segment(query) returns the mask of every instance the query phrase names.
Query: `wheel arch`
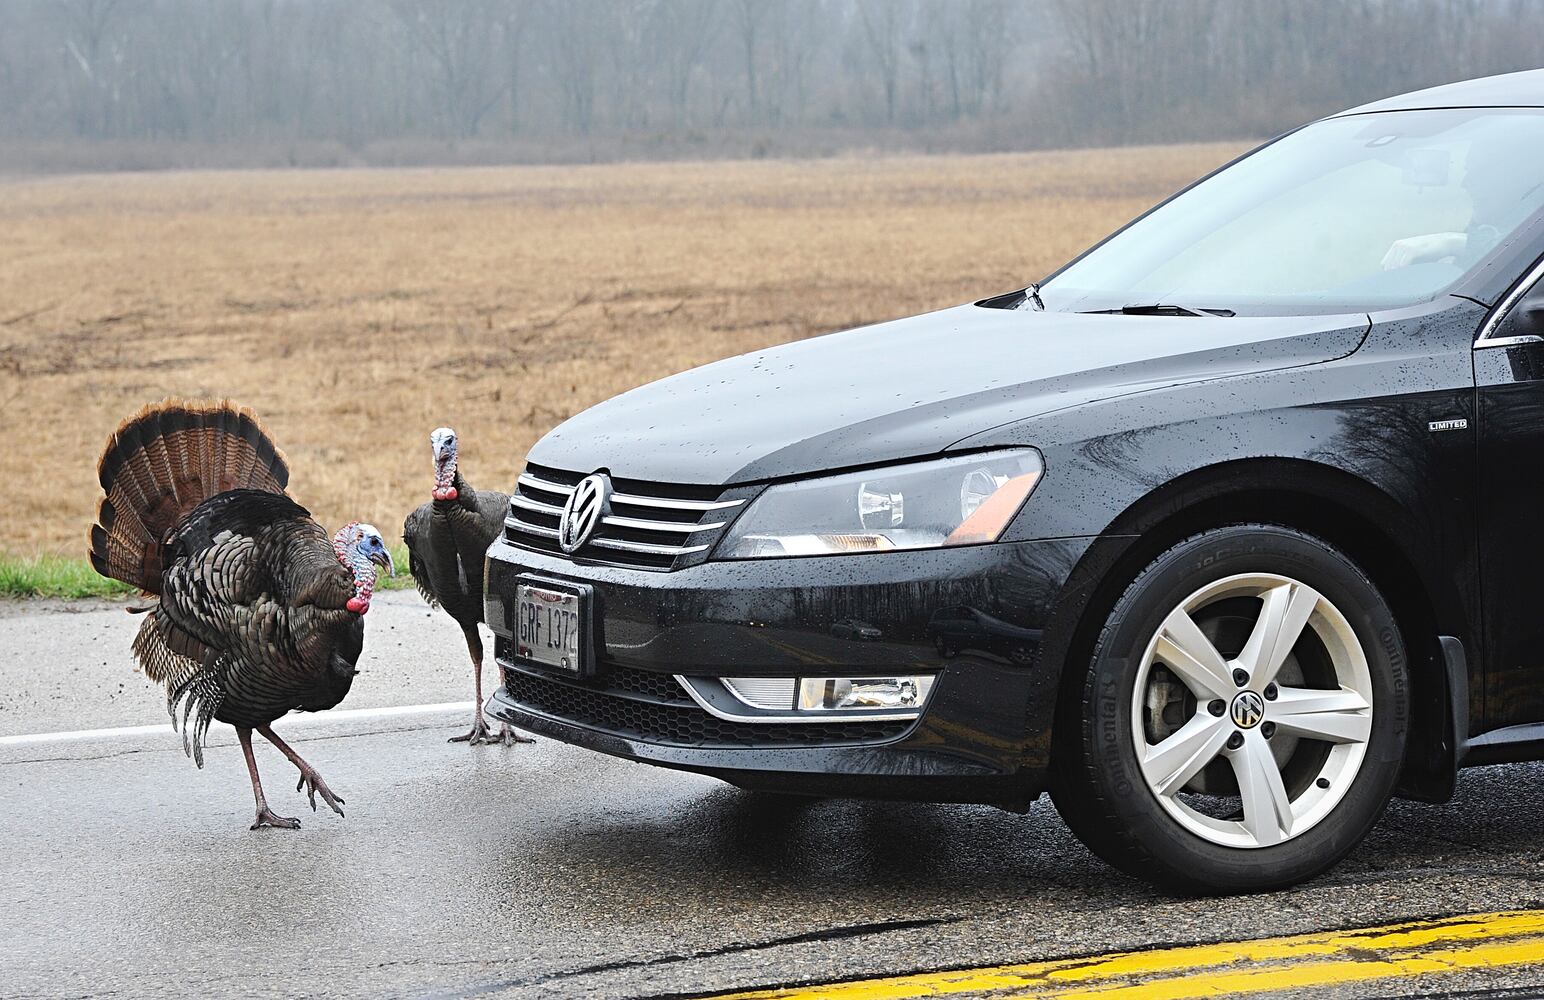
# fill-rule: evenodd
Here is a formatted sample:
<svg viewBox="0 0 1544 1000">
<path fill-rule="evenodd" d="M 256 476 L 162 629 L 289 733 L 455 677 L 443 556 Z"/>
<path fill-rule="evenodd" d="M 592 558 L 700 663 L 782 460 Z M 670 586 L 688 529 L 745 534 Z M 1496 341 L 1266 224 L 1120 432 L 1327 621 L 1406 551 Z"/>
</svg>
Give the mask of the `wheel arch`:
<svg viewBox="0 0 1544 1000">
<path fill-rule="evenodd" d="M 1391 606 L 1406 650 L 1411 709 L 1410 735 L 1398 796 L 1443 802 L 1452 795 L 1456 734 L 1452 707 L 1456 695 L 1468 701 L 1468 692 L 1452 692 L 1443 637 L 1470 645 L 1470 628 L 1456 589 L 1414 541 L 1426 537 L 1413 513 L 1377 486 L 1345 470 L 1307 459 L 1241 459 L 1202 468 L 1173 479 L 1132 503 L 1115 518 L 1073 572 L 1071 590 L 1083 598 L 1059 650 L 1046 650 L 1059 659 L 1060 673 L 1051 744 L 1052 777 L 1062 741 L 1076 731 L 1081 679 L 1104 621 L 1131 581 L 1166 549 L 1203 530 L 1235 524 L 1266 523 L 1303 531 L 1337 548 L 1362 569 Z"/>
</svg>

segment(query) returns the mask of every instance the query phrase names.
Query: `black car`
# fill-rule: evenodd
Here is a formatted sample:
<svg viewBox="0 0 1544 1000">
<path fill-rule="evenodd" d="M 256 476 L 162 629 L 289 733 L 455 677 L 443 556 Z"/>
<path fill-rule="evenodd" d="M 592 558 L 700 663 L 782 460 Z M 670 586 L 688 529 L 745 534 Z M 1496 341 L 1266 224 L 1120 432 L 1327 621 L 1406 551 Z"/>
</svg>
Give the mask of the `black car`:
<svg viewBox="0 0 1544 1000">
<path fill-rule="evenodd" d="M 955 308 L 734 357 L 627 392 L 560 425 L 534 447 L 487 567 L 487 613 L 504 682 L 488 709 L 509 722 L 580 746 L 773 792 L 994 804 L 1019 811 L 1047 790 L 1077 836 L 1117 867 L 1184 891 L 1241 891 L 1283 886 L 1326 870 L 1361 841 L 1392 795 L 1437 803 L 1451 797 L 1458 767 L 1544 757 L 1544 536 L 1534 529 L 1544 498 L 1544 70 L 1472 81 L 1374 103 L 1297 129 L 1249 153 L 1138 218 L 1035 286 Z"/>
</svg>

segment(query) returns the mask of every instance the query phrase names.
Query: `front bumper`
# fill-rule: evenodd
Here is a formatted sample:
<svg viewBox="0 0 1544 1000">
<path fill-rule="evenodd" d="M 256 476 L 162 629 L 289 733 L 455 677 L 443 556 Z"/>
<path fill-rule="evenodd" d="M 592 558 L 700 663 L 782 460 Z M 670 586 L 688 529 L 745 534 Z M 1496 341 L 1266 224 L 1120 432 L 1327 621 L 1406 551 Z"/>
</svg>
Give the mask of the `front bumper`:
<svg viewBox="0 0 1544 1000">
<path fill-rule="evenodd" d="M 581 563 L 499 542 L 488 551 L 486 611 L 504 681 L 489 703 L 488 712 L 516 726 L 620 757 L 713 775 L 741 786 L 827 795 L 992 803 L 1020 809 L 1044 788 L 1059 663 L 1041 662 L 1058 597 L 1091 539 L 1059 540 L 849 556 L 706 563 L 666 573 Z M 675 676 L 854 676 L 934 672 L 940 675 L 920 719 L 904 721 L 753 723 L 719 719 L 693 701 Z M 516 578 L 525 573 L 594 587 L 593 634 L 598 670 L 592 679 L 557 675 L 515 660 L 509 626 Z"/>
</svg>

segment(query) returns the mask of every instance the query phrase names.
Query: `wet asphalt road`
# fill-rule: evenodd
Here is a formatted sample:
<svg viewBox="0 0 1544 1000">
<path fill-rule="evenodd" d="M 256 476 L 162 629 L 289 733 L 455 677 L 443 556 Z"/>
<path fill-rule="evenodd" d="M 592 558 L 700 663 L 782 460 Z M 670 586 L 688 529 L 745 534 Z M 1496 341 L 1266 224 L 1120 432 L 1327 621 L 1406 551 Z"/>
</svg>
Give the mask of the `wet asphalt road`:
<svg viewBox="0 0 1544 1000">
<path fill-rule="evenodd" d="M 635 997 L 1095 953 L 1158 944 L 1275 935 L 1472 911 L 1544 907 L 1544 766 L 1515 766 L 1466 772 L 1456 801 L 1440 807 L 1397 802 L 1367 843 L 1329 876 L 1290 892 L 1243 899 L 1173 900 L 1112 872 L 1075 842 L 1046 801 L 1022 817 L 987 808 L 780 799 L 744 793 L 708 779 L 616 761 L 546 740 L 530 746 L 469 748 L 444 742 L 467 721 L 459 710 L 400 716 L 282 721 L 277 726 L 347 800 L 346 818 L 303 810 L 301 831 L 248 830 L 252 805 L 240 756 L 229 730 L 215 732 L 204 771 L 195 770 L 168 732 L 0 747 L 0 992 L 7 996 L 212 995 Z M 6 681 L 5 734 L 156 722 L 161 702 L 127 664 L 128 623 L 114 610 L 83 612 L 18 605 L 0 608 L 0 679 Z M 381 637 L 412 624 L 413 639 L 373 646 L 380 674 L 402 679 L 402 698 L 384 680 L 363 686 L 345 707 L 462 700 L 468 693 L 454 632 L 417 622 L 417 599 L 395 594 L 372 622 Z M 258 750 L 273 806 L 283 814 L 305 807 L 278 753 Z M 1422 985 L 1449 992 L 1526 985 L 1544 971 L 1450 975 Z M 1303 995 L 1380 997 L 1409 995 L 1411 986 L 1386 981 Z M 73 673 L 60 656 L 96 648 L 99 665 Z"/>
</svg>

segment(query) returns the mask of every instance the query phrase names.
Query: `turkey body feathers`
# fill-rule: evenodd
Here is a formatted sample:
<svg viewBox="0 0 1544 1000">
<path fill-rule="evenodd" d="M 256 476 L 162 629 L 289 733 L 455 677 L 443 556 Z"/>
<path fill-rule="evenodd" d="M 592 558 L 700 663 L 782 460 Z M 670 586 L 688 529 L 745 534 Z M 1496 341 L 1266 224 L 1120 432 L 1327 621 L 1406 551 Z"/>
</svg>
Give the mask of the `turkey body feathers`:
<svg viewBox="0 0 1544 1000">
<path fill-rule="evenodd" d="M 411 513 L 404 524 L 404 538 L 409 550 L 409 568 L 419 590 L 430 603 L 441 607 L 464 628 L 474 627 L 484 619 L 483 579 L 485 554 L 501 532 L 510 497 L 495 491 L 473 490 L 457 472 L 454 482 L 458 494 L 455 500 L 435 500 L 421 506 Z"/>
<path fill-rule="evenodd" d="M 142 625 L 133 649 L 148 676 L 165 684 L 169 709 L 176 721 L 180 712 L 184 738 L 200 764 L 202 736 L 212 718 L 245 729 L 264 726 L 292 710 L 320 711 L 337 705 L 350 689 L 363 642 L 363 617 L 345 609 L 352 590 L 352 577 L 339 562 L 324 531 L 289 497 L 249 489 L 221 493 L 195 508 L 171 536 L 166 550 L 171 561 L 164 575 L 160 600 Z"/>
<path fill-rule="evenodd" d="M 131 417 L 112 435 L 98 468 L 105 495 L 92 532 L 92 563 L 100 571 L 157 596 L 133 643 L 134 654 L 147 676 L 165 686 L 170 714 L 183 733 L 184 745 L 201 767 L 203 737 L 212 719 L 245 729 L 265 726 L 291 710 L 322 710 L 335 706 L 349 691 L 363 643 L 363 618 L 346 608 L 355 586 L 324 531 L 284 490 L 289 474 L 283 458 L 249 412 L 226 403 L 203 407 L 168 401 Z"/>
</svg>

